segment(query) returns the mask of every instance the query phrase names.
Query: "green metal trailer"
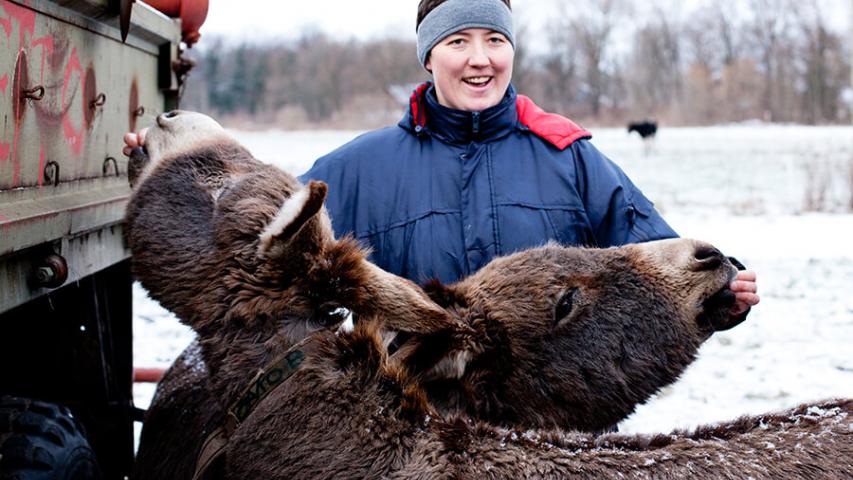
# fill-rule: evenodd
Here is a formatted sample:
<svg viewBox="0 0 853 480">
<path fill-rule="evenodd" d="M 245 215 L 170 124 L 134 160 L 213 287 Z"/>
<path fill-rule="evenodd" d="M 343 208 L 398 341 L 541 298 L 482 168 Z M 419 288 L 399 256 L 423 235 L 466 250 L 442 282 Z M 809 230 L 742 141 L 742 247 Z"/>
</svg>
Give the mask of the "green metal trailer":
<svg viewBox="0 0 853 480">
<path fill-rule="evenodd" d="M 133 0 L 0 0 L 0 478 L 125 478 L 130 474 L 133 457 L 133 421 L 141 416 L 132 403 L 131 277 L 128 252 L 123 242 L 121 221 L 129 194 L 126 158 L 121 155 L 123 134 L 154 115 L 176 108 L 184 65 L 180 59 L 181 23 Z"/>
</svg>

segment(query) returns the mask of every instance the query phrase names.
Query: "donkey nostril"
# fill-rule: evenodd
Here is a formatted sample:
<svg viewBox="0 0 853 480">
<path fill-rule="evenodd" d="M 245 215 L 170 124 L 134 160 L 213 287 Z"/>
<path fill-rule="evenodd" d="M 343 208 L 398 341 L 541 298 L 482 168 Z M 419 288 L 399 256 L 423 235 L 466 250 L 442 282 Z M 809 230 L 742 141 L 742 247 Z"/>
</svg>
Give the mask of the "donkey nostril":
<svg viewBox="0 0 853 480">
<path fill-rule="evenodd" d="M 722 257 L 722 253 L 714 247 L 707 246 L 703 246 L 698 248 L 694 254 L 695 258 L 700 261 L 705 261 L 711 259 Z"/>
<path fill-rule="evenodd" d="M 718 267 L 722 262 L 724 257 L 718 249 L 710 246 L 699 246 L 694 253 L 694 258 L 700 263 L 700 269 L 713 269 Z"/>
<path fill-rule="evenodd" d="M 168 120 L 180 115 L 178 110 L 173 110 L 165 113 L 158 115 L 156 119 L 157 125 L 161 128 L 167 128 L 167 124 L 172 123 Z"/>
</svg>

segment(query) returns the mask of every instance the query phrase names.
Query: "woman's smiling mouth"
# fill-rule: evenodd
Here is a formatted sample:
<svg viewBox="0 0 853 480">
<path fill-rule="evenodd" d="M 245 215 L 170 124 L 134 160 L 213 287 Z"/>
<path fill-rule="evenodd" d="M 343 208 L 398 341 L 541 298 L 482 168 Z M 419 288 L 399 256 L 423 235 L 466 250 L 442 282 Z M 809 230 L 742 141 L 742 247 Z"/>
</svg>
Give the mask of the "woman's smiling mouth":
<svg viewBox="0 0 853 480">
<path fill-rule="evenodd" d="M 462 79 L 465 84 L 475 88 L 482 88 L 488 86 L 491 82 L 493 78 L 492 76 L 479 76 L 475 77 L 470 77 Z"/>
</svg>

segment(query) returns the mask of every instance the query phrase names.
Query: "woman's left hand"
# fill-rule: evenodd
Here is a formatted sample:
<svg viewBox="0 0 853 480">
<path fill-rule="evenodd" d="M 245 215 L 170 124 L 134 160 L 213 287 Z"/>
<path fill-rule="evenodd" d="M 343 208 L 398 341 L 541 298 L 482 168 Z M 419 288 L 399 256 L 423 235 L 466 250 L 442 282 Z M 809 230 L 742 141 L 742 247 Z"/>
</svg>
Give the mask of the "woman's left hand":
<svg viewBox="0 0 853 480">
<path fill-rule="evenodd" d="M 736 301 L 730 312 L 732 316 L 737 316 L 741 315 L 751 307 L 759 303 L 760 299 L 757 293 L 757 276 L 755 271 L 739 271 L 737 275 L 730 285 L 731 292 L 735 293 Z"/>
</svg>

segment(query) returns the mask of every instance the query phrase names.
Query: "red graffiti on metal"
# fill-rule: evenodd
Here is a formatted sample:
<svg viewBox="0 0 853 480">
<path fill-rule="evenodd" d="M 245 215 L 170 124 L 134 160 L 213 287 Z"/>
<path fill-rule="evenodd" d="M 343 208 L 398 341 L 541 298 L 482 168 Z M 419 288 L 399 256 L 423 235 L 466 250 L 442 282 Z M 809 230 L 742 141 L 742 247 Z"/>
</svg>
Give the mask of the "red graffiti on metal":
<svg viewBox="0 0 853 480">
<path fill-rule="evenodd" d="M 47 56 L 52 56 L 54 52 L 54 44 L 53 37 L 48 35 L 43 37 L 38 38 L 31 41 L 31 46 L 34 48 L 41 46 L 42 48 L 42 53 L 40 75 L 40 81 L 43 82 L 44 80 L 45 62 Z"/>
<path fill-rule="evenodd" d="M 60 125 L 69 153 L 78 156 L 82 153 L 86 133 L 85 120 L 87 109 L 85 94 L 86 80 L 77 51 L 63 34 L 63 29 L 47 28 L 44 36 L 35 37 L 37 14 L 26 1 L 22 4 L 15 4 L 5 0 L 0 0 L 0 26 L 4 35 L 0 35 L 0 45 L 23 53 L 25 65 L 17 66 L 26 70 L 31 65 L 30 74 L 21 80 L 19 86 L 12 82 L 11 74 L 18 71 L 0 73 L 0 94 L 12 101 L 16 109 L 33 109 L 38 130 L 38 171 L 34 172 L 37 185 L 43 185 L 46 151 L 55 156 L 55 136 Z M 11 183 L 1 188 L 16 187 L 21 179 L 21 162 L 31 161 L 19 158 L 25 152 L 19 152 L 19 139 L 30 122 L 21 111 L 21 117 L 11 125 L 12 131 L 6 130 L 6 138 L 0 138 L 0 167 Z M 21 89 L 31 89 L 36 85 L 42 85 L 47 89 L 46 96 L 53 98 L 40 102 L 20 99 Z M 63 74 L 60 92 L 58 79 L 51 81 L 59 73 Z M 76 97 L 80 97 L 81 108 L 73 108 Z M 40 62 L 39 77 L 35 75 L 36 62 Z M 61 101 L 57 101 L 57 93 L 61 93 Z M 44 19 L 39 18 L 40 30 Z M 15 39 L 19 39 L 19 45 L 14 45 Z M 37 59 L 39 51 L 41 59 Z"/>
<path fill-rule="evenodd" d="M 13 166 L 12 185 L 17 185 L 20 177 L 21 167 L 21 162 L 17 154 L 18 141 L 21 133 L 21 126 L 23 115 L 23 103 L 20 97 L 22 89 L 25 89 L 28 82 L 27 61 L 25 51 L 22 49 L 19 53 L 16 61 L 15 72 L 13 79 L 14 119 L 15 123 L 10 157 Z"/>
<path fill-rule="evenodd" d="M 12 23 L 10 18 L 0 18 L 0 26 L 3 30 L 8 41 L 11 36 L 12 28 Z M 0 162 L 4 162 L 8 160 L 8 156 L 10 151 L 10 143 L 0 141 Z M 6 89 L 8 82 L 8 74 L 4 74 L 0 79 L 0 90 L 5 97 Z M 4 0 L 0 6 L 2 6 L 5 13 L 8 2 Z"/>
<path fill-rule="evenodd" d="M 8 41 L 9 37 L 10 39 L 12 26 L 11 19 L 7 18 L 0 18 L 0 27 L 2 27 Z M 1 4 L 3 6 L 5 11 L 6 1 Z"/>
<path fill-rule="evenodd" d="M 6 162 L 10 149 L 10 144 L 0 141 L 0 162 Z M 0 92 L 5 96 L 8 83 L 8 74 L 3 74 L 0 78 Z"/>
<path fill-rule="evenodd" d="M 27 8 L 23 7 L 5 1 L 1 4 L 3 8 L 9 16 L 19 24 L 20 45 L 24 45 L 24 36 L 25 32 L 29 32 L 31 38 L 33 34 L 35 25 L 35 12 Z M 7 37 L 9 37 L 11 33 L 7 33 Z M 4 25 L 4 30 L 6 29 Z"/>
<path fill-rule="evenodd" d="M 81 152 L 84 129 L 82 125 L 77 130 L 71 121 L 70 108 L 64 110 L 62 120 L 63 128 L 66 140 L 74 153 L 78 156 Z M 66 94 L 73 74 L 76 70 L 79 76 L 80 92 L 85 91 L 85 79 L 82 74 L 83 72 L 76 52 L 76 48 L 72 48 L 70 58 L 66 66 L 61 98 L 61 104 L 64 108 L 66 104 Z M 81 102 L 84 109 L 86 108 L 85 102 Z"/>
<path fill-rule="evenodd" d="M 0 162 L 5 162 L 9 154 L 10 148 L 10 144 L 0 141 Z M 8 83 L 8 74 L 3 74 L 0 78 L 0 92 L 5 96 Z"/>
</svg>

